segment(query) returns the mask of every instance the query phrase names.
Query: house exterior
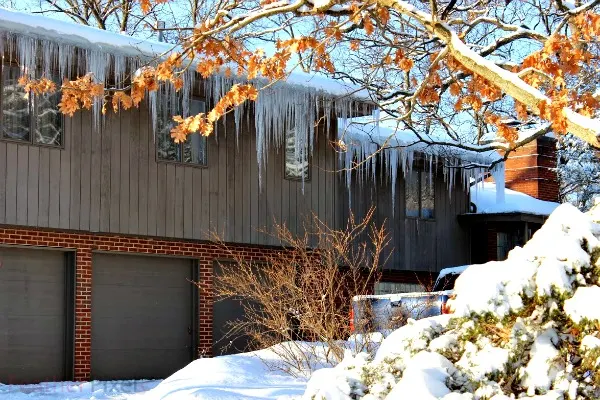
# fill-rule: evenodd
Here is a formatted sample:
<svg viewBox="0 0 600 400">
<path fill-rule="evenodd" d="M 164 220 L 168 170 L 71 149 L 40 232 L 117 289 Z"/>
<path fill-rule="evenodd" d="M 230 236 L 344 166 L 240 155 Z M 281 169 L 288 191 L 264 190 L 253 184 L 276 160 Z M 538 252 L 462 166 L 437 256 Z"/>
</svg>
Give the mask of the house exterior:
<svg viewBox="0 0 600 400">
<path fill-rule="evenodd" d="M 58 380 L 161 378 L 167 376 L 197 357 L 220 353 L 214 343 L 220 339 L 232 305 L 213 302 L 213 271 L 219 261 L 227 261 L 231 254 L 213 241 L 215 231 L 228 246 L 247 260 L 261 261 L 270 252 L 283 251 L 271 233 L 275 224 L 284 224 L 300 235 L 313 214 L 332 227 L 342 228 L 352 212 L 358 219 L 372 206 L 376 207 L 375 223 L 385 224 L 390 235 L 389 262 L 384 266 L 383 281 L 413 284 L 432 278 L 443 267 L 470 263 L 470 233 L 456 219 L 469 211 L 469 200 L 464 180 L 449 185 L 442 168 L 429 157 L 410 159 L 411 169 L 393 179 L 364 180 L 358 175 L 346 176 L 338 173 L 340 155 L 330 145 L 338 136 L 337 118 L 343 111 L 335 83 L 286 84 L 244 115 L 228 118 L 212 138 L 193 137 L 179 146 L 167 139 L 171 114 L 181 111 L 198 112 L 208 107 L 219 84 L 197 80 L 188 86 L 191 95 L 187 103 L 171 91 L 130 110 L 99 116 L 97 107 L 68 118 L 56 113 L 57 95 L 26 99 L 16 81 L 24 65 L 47 72 L 74 73 L 96 68 L 96 77 L 111 69 L 157 44 L 139 43 L 135 50 L 127 37 L 0 9 L 0 50 L 4 53 L 0 97 L 0 383 L 25 383 Z M 291 98 L 297 108 L 294 125 L 279 125 L 275 116 L 266 128 L 253 121 L 263 121 L 266 112 Z M 313 128 L 304 122 L 320 115 L 335 115 Z M 314 108 L 315 98 L 327 106 Z M 289 137 L 303 133 L 304 141 Z M 43 61 L 50 54 L 54 63 Z M 131 60 L 129 73 L 137 64 Z"/>
</svg>

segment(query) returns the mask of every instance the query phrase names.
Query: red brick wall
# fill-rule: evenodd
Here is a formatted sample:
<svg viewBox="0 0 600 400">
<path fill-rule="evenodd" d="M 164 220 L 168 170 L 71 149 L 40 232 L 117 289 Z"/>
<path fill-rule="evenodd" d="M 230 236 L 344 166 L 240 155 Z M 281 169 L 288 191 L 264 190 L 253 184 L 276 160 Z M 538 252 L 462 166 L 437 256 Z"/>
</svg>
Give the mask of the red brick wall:
<svg viewBox="0 0 600 400">
<path fill-rule="evenodd" d="M 198 355 L 210 356 L 212 349 L 212 314 L 213 302 L 212 291 L 213 261 L 219 258 L 230 258 L 231 254 L 214 243 L 193 241 L 178 240 L 80 232 L 47 230 L 0 226 L 0 244 L 10 245 L 50 247 L 74 250 L 76 254 L 75 321 L 74 366 L 74 380 L 89 380 L 91 371 L 91 319 L 92 251 L 168 255 L 178 257 L 191 257 L 199 262 L 199 286 L 198 333 Z M 282 250 L 280 248 L 239 245 L 228 245 L 229 249 L 234 251 L 246 259 L 258 261 L 263 260 L 266 254 Z"/>
<path fill-rule="evenodd" d="M 551 201 L 558 201 L 559 187 L 556 172 L 556 142 L 553 138 L 542 137 L 517 150 L 510 156 L 506 162 L 506 187 L 524 193 L 542 200 Z"/>
</svg>

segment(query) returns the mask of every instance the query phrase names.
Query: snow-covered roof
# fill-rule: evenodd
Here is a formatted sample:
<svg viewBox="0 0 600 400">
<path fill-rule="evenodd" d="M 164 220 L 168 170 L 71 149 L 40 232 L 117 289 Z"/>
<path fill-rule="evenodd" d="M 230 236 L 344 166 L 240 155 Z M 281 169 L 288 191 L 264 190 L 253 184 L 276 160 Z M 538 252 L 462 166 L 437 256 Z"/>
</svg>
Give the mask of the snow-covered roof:
<svg viewBox="0 0 600 400">
<path fill-rule="evenodd" d="M 478 213 L 484 214 L 515 213 L 515 212 L 546 216 L 550 215 L 559 205 L 559 203 L 540 200 L 526 194 L 513 190 L 505 189 L 505 201 L 501 203 L 497 203 L 496 190 L 496 184 L 491 182 L 485 182 L 482 184 L 477 184 L 471 188 L 470 197 L 470 201 L 476 205 Z"/>
<path fill-rule="evenodd" d="M 352 181 L 351 175 L 357 164 L 363 171 L 362 176 L 369 175 L 375 178 L 377 168 L 382 168 L 391 181 L 392 203 L 395 199 L 395 183 L 400 172 L 405 176 L 412 170 L 416 152 L 425 157 L 425 170 L 431 174 L 437 167 L 433 162 L 438 160 L 442 161 L 444 177 L 450 190 L 458 182 L 462 182 L 464 187 L 468 187 L 471 180 L 479 180 L 491 172 L 494 177 L 503 180 L 504 163 L 493 163 L 502 159 L 496 151 L 477 151 L 466 147 L 448 137 L 419 134 L 407 129 L 398 129 L 398 121 L 391 116 L 375 110 L 372 116 L 338 119 L 338 140 L 346 146 L 347 150 L 343 162 L 346 173 L 346 184 L 349 189 Z M 377 153 L 382 157 L 373 157 Z M 378 158 L 383 161 L 377 163 Z"/>
<path fill-rule="evenodd" d="M 501 158 L 496 151 L 479 152 L 459 147 L 460 143 L 446 136 L 421 133 L 417 134 L 409 129 L 398 129 L 397 120 L 387 115 L 381 115 L 376 111 L 374 115 L 354 118 L 339 122 L 338 126 L 340 138 L 346 143 L 356 142 L 367 145 L 372 144 L 383 146 L 399 148 L 406 152 L 418 152 L 440 157 L 458 159 L 464 162 L 483 166 L 487 166 Z M 426 142 L 435 142 L 438 144 L 430 144 Z"/>
<path fill-rule="evenodd" d="M 0 31 L 8 32 L 42 40 L 55 41 L 59 43 L 102 52 L 108 54 L 116 54 L 147 59 L 156 57 L 174 50 L 174 45 L 167 43 L 133 37 L 67 21 L 0 8 Z M 285 82 L 290 85 L 295 85 L 312 88 L 321 91 L 333 96 L 344 96 L 348 95 L 358 98 L 366 99 L 366 93 L 356 86 L 348 83 L 298 71 L 293 71 Z"/>
</svg>

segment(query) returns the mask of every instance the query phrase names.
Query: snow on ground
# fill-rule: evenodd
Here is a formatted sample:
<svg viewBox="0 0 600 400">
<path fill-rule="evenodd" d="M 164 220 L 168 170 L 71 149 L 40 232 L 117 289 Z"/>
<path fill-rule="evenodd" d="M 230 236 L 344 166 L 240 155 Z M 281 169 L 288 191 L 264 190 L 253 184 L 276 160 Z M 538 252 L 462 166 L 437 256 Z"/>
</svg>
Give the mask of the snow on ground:
<svg viewBox="0 0 600 400">
<path fill-rule="evenodd" d="M 4 385 L 0 384 L 0 399 L 13 400 L 26 400 L 37 399 L 60 400 L 84 400 L 92 399 L 96 400 L 109 399 L 143 399 L 145 393 L 157 386 L 160 382 L 159 380 L 138 380 L 136 381 L 117 381 L 103 382 L 99 381 L 85 382 L 49 382 L 32 385 Z"/>
<path fill-rule="evenodd" d="M 510 213 L 517 212 L 548 216 L 560 205 L 558 203 L 540 200 L 523 193 L 505 188 L 505 200 L 503 204 L 496 201 L 496 184 L 492 182 L 484 182 L 482 185 L 478 184 L 471 188 L 470 199 L 477 207 L 477 213 L 491 214 L 492 213 Z"/>
<path fill-rule="evenodd" d="M 307 377 L 293 377 L 281 370 L 282 364 L 276 353 L 270 349 L 266 349 L 248 353 L 196 360 L 160 383 L 157 387 L 147 393 L 144 398 L 161 400 L 196 399 L 217 400 L 234 399 L 288 399 L 301 396 L 305 389 Z M 287 343 L 282 343 L 275 351 L 279 351 Z"/>
<path fill-rule="evenodd" d="M 130 399 L 143 400 L 195 399 L 218 400 L 229 399 L 233 400 L 252 399 L 287 399 L 301 396 L 306 386 L 307 378 L 294 378 L 280 370 L 269 368 L 263 361 L 277 362 L 276 356 L 267 349 L 255 352 L 196 360 L 164 380 L 143 381 L 85 382 L 52 382 L 35 385 L 0 385 L 0 399 L 21 400 L 27 399 L 72 400 L 95 399 Z"/>
<path fill-rule="evenodd" d="M 38 399 L 59 400 L 102 400 L 107 399 L 130 400 L 178 400 L 182 399 L 231 400 L 253 400 L 288 399 L 301 397 L 305 390 L 310 371 L 306 370 L 295 371 L 298 377 L 293 377 L 283 371 L 284 365 L 280 355 L 295 352 L 302 352 L 313 370 L 332 365 L 325 361 L 324 352 L 327 347 L 322 343 L 293 342 L 280 344 L 271 348 L 247 353 L 196 360 L 164 380 L 94 382 L 51 382 L 32 385 L 0 385 L 0 399 L 13 400 Z M 349 349 L 360 345 L 367 340 L 371 342 L 383 340 L 381 335 L 368 338 L 356 337 L 347 342 Z"/>
</svg>

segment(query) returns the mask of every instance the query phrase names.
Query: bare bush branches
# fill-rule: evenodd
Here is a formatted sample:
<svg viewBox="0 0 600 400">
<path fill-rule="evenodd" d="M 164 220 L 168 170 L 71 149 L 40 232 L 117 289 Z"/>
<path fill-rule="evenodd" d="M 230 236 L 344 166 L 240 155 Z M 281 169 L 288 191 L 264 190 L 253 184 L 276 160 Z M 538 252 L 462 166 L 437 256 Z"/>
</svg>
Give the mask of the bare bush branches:
<svg viewBox="0 0 600 400">
<path fill-rule="evenodd" d="M 240 336 L 248 337 L 252 349 L 265 348 L 283 342 L 290 342 L 276 348 L 290 373 L 310 370 L 316 358 L 324 357 L 327 363 L 336 363 L 342 360 L 350 331 L 349 308 L 351 297 L 371 292 L 380 267 L 386 260 L 381 259 L 382 250 L 388 243 L 388 238 L 383 229 L 374 226 L 371 222 L 375 209 L 371 209 L 362 221 L 356 221 L 352 216 L 344 230 L 334 230 L 314 216 L 311 231 L 297 238 L 285 225 L 276 225 L 274 235 L 285 248 L 266 257 L 265 262 L 258 263 L 247 260 L 221 242 L 221 246 L 228 249 L 233 262 L 221 263 L 220 272 L 216 278 L 215 291 L 217 299 L 233 298 L 241 301 L 245 316 L 243 320 L 231 321 L 229 335 L 231 339 Z M 307 347 L 297 340 L 318 341 L 322 346 L 312 346 L 313 352 L 306 352 Z"/>
</svg>

